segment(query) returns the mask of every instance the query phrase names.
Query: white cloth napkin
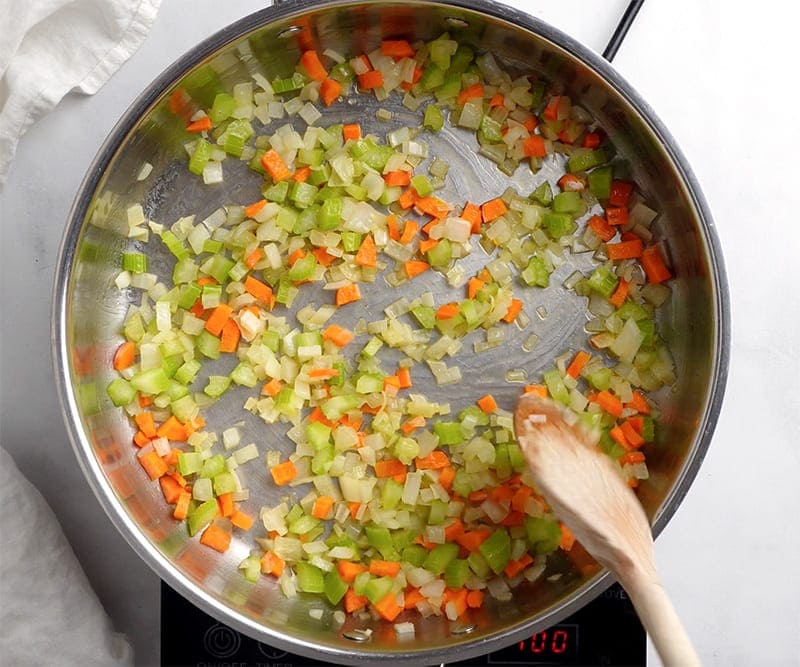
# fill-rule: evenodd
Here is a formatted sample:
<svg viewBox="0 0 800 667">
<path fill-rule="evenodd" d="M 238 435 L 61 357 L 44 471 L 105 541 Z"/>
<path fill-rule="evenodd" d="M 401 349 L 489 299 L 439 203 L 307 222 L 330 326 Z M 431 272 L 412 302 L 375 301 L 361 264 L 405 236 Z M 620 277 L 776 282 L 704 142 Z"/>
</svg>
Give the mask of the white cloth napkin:
<svg viewBox="0 0 800 667">
<path fill-rule="evenodd" d="M 141 44 L 153 23 L 161 0 L 0 0 L 0 185 L 4 182 L 21 136 L 35 121 L 55 107 L 70 90 L 93 95 Z"/>
<path fill-rule="evenodd" d="M 53 513 L 42 496 L 20 473 L 10 455 L 0 447 L 0 532 L 2 539 L 0 550 L 0 664 L 24 667 L 44 665 L 68 665 L 120 667 L 133 664 L 133 652 L 125 637 L 115 632 L 65 537 Z"/>
</svg>

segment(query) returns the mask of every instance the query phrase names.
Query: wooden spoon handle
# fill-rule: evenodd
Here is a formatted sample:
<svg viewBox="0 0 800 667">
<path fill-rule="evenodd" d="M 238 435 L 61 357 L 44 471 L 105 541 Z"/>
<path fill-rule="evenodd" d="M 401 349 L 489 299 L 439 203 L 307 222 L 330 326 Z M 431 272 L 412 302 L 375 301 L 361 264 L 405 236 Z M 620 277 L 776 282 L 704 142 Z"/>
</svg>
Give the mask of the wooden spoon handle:
<svg viewBox="0 0 800 667">
<path fill-rule="evenodd" d="M 656 577 L 641 574 L 622 578 L 620 582 L 628 594 L 665 667 L 699 667 L 701 663 L 666 592 Z"/>
</svg>

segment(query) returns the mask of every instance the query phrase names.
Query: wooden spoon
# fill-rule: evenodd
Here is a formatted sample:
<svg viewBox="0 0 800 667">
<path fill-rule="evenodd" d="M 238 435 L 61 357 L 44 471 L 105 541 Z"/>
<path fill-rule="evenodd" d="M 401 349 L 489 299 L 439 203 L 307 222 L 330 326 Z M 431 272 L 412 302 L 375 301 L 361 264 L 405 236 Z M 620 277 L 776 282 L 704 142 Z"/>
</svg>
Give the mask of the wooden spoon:
<svg viewBox="0 0 800 667">
<path fill-rule="evenodd" d="M 668 666 L 693 666 L 701 663 L 657 575 L 654 558 L 651 528 L 640 503 L 611 461 L 596 445 L 597 439 L 577 423 L 575 417 L 552 402 L 530 395 L 523 395 L 515 410 L 515 427 L 518 441 L 530 467 L 536 486 L 558 516 L 572 531 L 581 543 L 624 587 L 664 664 Z"/>
</svg>

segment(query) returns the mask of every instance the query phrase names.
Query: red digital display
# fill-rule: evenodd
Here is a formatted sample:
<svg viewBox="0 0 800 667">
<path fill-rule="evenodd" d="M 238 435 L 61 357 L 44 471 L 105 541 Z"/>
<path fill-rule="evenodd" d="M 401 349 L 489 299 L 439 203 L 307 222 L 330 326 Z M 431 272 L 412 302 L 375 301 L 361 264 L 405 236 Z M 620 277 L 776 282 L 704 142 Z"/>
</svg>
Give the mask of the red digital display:
<svg viewBox="0 0 800 667">
<path fill-rule="evenodd" d="M 565 665 L 574 664 L 579 655 L 578 638 L 578 626 L 571 624 L 560 624 L 537 633 L 526 639 L 490 655 L 487 664 L 504 665 L 561 664 Z"/>
<path fill-rule="evenodd" d="M 544 654 L 548 653 L 558 655 L 565 653 L 569 649 L 570 643 L 570 633 L 565 629 L 554 628 L 533 635 L 530 639 L 519 642 L 518 648 L 522 652 L 529 652 L 535 654 Z"/>
</svg>

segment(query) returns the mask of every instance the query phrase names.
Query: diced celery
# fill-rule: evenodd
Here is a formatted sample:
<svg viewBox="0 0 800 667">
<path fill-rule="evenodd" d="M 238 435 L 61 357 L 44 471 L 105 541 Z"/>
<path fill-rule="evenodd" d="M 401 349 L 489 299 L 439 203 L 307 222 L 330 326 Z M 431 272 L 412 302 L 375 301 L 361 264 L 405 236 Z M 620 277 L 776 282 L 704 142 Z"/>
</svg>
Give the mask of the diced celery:
<svg viewBox="0 0 800 667">
<path fill-rule="evenodd" d="M 357 395 L 345 395 L 343 396 L 334 396 L 324 401 L 321 406 L 323 413 L 327 419 L 332 420 L 340 419 L 345 413 L 360 406 L 364 398 Z"/>
<path fill-rule="evenodd" d="M 498 480 L 502 481 L 508 479 L 512 473 L 508 450 L 508 446 L 505 442 L 495 445 L 495 460 L 493 466 L 495 469 Z"/>
<path fill-rule="evenodd" d="M 279 351 L 281 338 L 277 332 L 271 330 L 267 330 L 262 333 L 261 340 L 262 344 L 269 348 L 273 352 L 277 353 Z"/>
<path fill-rule="evenodd" d="M 202 175 L 203 170 L 210 160 L 212 147 L 210 143 L 199 137 L 195 144 L 194 151 L 190 159 L 188 168 L 190 172 L 198 176 Z"/>
<path fill-rule="evenodd" d="M 143 370 L 133 376 L 130 381 L 131 386 L 137 391 L 151 395 L 156 395 L 167 390 L 170 383 L 170 379 L 161 367 Z"/>
<path fill-rule="evenodd" d="M 430 131 L 437 132 L 442 129 L 444 122 L 444 117 L 440 108 L 435 104 L 429 104 L 425 110 L 423 120 L 423 126 Z"/>
<path fill-rule="evenodd" d="M 361 356 L 368 359 L 374 357 L 377 352 L 383 345 L 383 341 L 379 338 L 373 336 L 367 343 L 364 347 L 361 352 Z"/>
<path fill-rule="evenodd" d="M 324 200 L 322 204 L 317 217 L 318 227 L 322 230 L 332 230 L 337 228 L 341 225 L 342 215 L 343 199 L 339 197 Z M 353 234 L 352 231 L 347 233 Z"/>
<path fill-rule="evenodd" d="M 192 281 L 182 287 L 178 301 L 178 307 L 185 310 L 188 310 L 193 307 L 197 300 L 202 295 L 202 288 Z"/>
<path fill-rule="evenodd" d="M 223 471 L 213 477 L 213 485 L 214 495 L 219 496 L 228 493 L 232 493 L 236 491 L 237 487 L 235 479 L 232 473 L 227 471 Z"/>
<path fill-rule="evenodd" d="M 294 565 L 297 577 L 297 587 L 301 592 L 321 594 L 325 592 L 325 576 L 322 570 L 311 564 L 301 561 Z"/>
<path fill-rule="evenodd" d="M 164 230 L 161 235 L 161 240 L 175 257 L 179 260 L 183 259 L 189 256 L 189 251 L 175 235 L 170 230 Z"/>
<path fill-rule="evenodd" d="M 612 295 L 618 283 L 618 279 L 608 267 L 601 265 L 596 268 L 590 276 L 588 280 L 588 285 L 596 292 L 607 298 Z"/>
<path fill-rule="evenodd" d="M 301 515 L 289 523 L 288 528 L 290 532 L 301 536 L 306 534 L 313 530 L 320 524 L 320 520 L 308 514 L 301 514 Z"/>
<path fill-rule="evenodd" d="M 225 458 L 220 454 L 216 454 L 203 461 L 202 467 L 200 471 L 200 477 L 212 479 L 226 470 Z"/>
<path fill-rule="evenodd" d="M 107 392 L 113 403 L 117 407 L 125 406 L 132 402 L 136 397 L 137 392 L 136 388 L 131 385 L 131 383 L 122 378 L 116 378 L 107 386 Z"/>
<path fill-rule="evenodd" d="M 442 575 L 445 571 L 450 563 L 458 556 L 460 548 L 458 544 L 451 542 L 435 546 L 429 553 L 424 562 L 423 567 L 427 570 L 438 576 Z"/>
<path fill-rule="evenodd" d="M 586 377 L 587 380 L 592 387 L 600 391 L 607 390 L 609 389 L 611 380 L 613 373 L 612 369 L 605 367 L 600 367 L 588 373 Z"/>
<path fill-rule="evenodd" d="M 203 264 L 203 270 L 212 277 L 219 283 L 224 283 L 228 278 L 229 272 L 236 262 L 222 255 L 214 255 L 209 260 L 209 261 Z"/>
<path fill-rule="evenodd" d="M 306 438 L 316 451 L 330 443 L 331 428 L 319 422 L 311 422 L 305 426 Z"/>
<path fill-rule="evenodd" d="M 245 362 L 240 362 L 233 370 L 230 375 L 230 379 L 238 385 L 249 387 L 255 387 L 259 380 L 251 363 Z"/>
<path fill-rule="evenodd" d="M 479 139 L 486 143 L 493 144 L 501 142 L 503 138 L 501 123 L 490 116 L 490 115 L 486 114 L 482 116 L 479 132 Z"/>
<path fill-rule="evenodd" d="M 182 364 L 176 371 L 173 377 L 173 379 L 185 385 L 191 384 L 197 376 L 202 366 L 199 362 L 193 359 L 190 359 Z"/>
<path fill-rule="evenodd" d="M 526 538 L 531 547 L 539 554 L 546 554 L 555 550 L 558 546 L 561 536 L 561 531 L 559 523 L 555 520 L 542 518 L 529 517 L 525 517 L 524 525 L 526 534 Z"/>
<path fill-rule="evenodd" d="M 397 560 L 398 556 L 389 529 L 383 526 L 371 525 L 367 525 L 364 529 L 369 545 L 378 550 L 385 559 L 390 560 Z"/>
<path fill-rule="evenodd" d="M 511 541 L 508 533 L 505 529 L 499 528 L 493 532 L 491 536 L 481 543 L 478 548 L 479 552 L 484 558 L 491 569 L 496 574 L 500 574 L 505 568 L 510 560 L 511 550 Z"/>
<path fill-rule="evenodd" d="M 471 575 L 468 561 L 465 559 L 456 558 L 449 563 L 445 570 L 444 577 L 446 585 L 450 588 L 458 589 L 464 585 Z"/>
<path fill-rule="evenodd" d="M 191 420 L 197 415 L 198 407 L 193 397 L 187 393 L 187 395 L 172 401 L 170 407 L 174 416 L 183 423 L 187 422 Z"/>
<path fill-rule="evenodd" d="M 557 239 L 574 232 L 577 226 L 571 215 L 568 213 L 545 212 L 542 218 L 544 225 L 551 237 Z"/>
<path fill-rule="evenodd" d="M 436 312 L 434 308 L 428 306 L 420 305 L 412 308 L 410 312 L 418 322 L 423 329 L 433 329 L 436 323 L 435 314 Z"/>
<path fill-rule="evenodd" d="M 122 254 L 122 269 L 134 273 L 143 273 L 147 272 L 148 265 L 147 256 L 141 253 L 132 253 L 126 252 Z"/>
<path fill-rule="evenodd" d="M 544 181 L 530 194 L 530 198 L 543 206 L 550 206 L 553 200 L 553 194 L 549 182 Z"/>
<path fill-rule="evenodd" d="M 569 391 L 566 386 L 561 375 L 557 369 L 552 369 L 543 373 L 543 379 L 552 398 L 557 401 L 566 405 L 570 403 Z"/>
<path fill-rule="evenodd" d="M 449 504 L 439 499 L 432 501 L 427 521 L 429 525 L 439 525 L 443 523 L 447 517 L 447 513 Z"/>
<path fill-rule="evenodd" d="M 438 436 L 440 445 L 454 445 L 459 444 L 464 441 L 464 436 L 460 422 L 446 422 L 440 421 L 434 424 L 434 433 Z"/>
<path fill-rule="evenodd" d="M 608 199 L 610 196 L 611 184 L 613 176 L 613 167 L 609 166 L 600 167 L 593 170 L 588 174 L 588 180 L 589 188 L 593 195 L 598 199 Z"/>
<path fill-rule="evenodd" d="M 216 517 L 218 510 L 218 504 L 216 499 L 211 499 L 195 507 L 190 509 L 187 515 L 187 524 L 189 535 L 193 536 L 212 521 Z"/>
<path fill-rule="evenodd" d="M 178 455 L 178 471 L 183 476 L 195 474 L 201 470 L 203 464 L 203 460 L 200 453 L 192 452 L 180 452 Z"/>
<path fill-rule="evenodd" d="M 219 93 L 215 98 L 208 115 L 213 124 L 216 125 L 230 117 L 236 109 L 237 104 L 234 98 L 230 95 L 226 93 Z"/>
<path fill-rule="evenodd" d="M 302 209 L 307 208 L 313 204 L 317 194 L 317 189 L 315 186 L 305 182 L 297 181 L 293 183 L 290 189 L 289 198 L 297 207 Z"/>
<path fill-rule="evenodd" d="M 198 351 L 204 356 L 210 359 L 218 359 L 220 356 L 220 339 L 204 329 L 197 337 L 196 344 Z"/>
<path fill-rule="evenodd" d="M 428 555 L 428 551 L 421 545 L 413 544 L 404 548 L 402 552 L 402 560 L 415 567 L 422 567 Z"/>
<path fill-rule="evenodd" d="M 485 558 L 481 554 L 479 551 L 473 551 L 467 558 L 467 563 L 474 574 L 481 579 L 485 579 L 491 574 L 491 569 Z"/>
<path fill-rule="evenodd" d="M 382 507 L 388 510 L 394 510 L 401 499 L 404 485 L 389 478 L 385 482 L 381 494 L 381 503 Z"/>
<path fill-rule="evenodd" d="M 436 64 L 430 61 L 425 67 L 419 82 L 420 87 L 425 91 L 428 92 L 432 91 L 442 85 L 445 79 L 445 71 Z M 441 129 L 440 125 L 436 130 Z M 424 122 L 423 123 L 427 127 L 429 127 Z M 431 130 L 435 128 L 427 128 Z"/>
<path fill-rule="evenodd" d="M 289 182 L 284 180 L 262 189 L 262 193 L 265 199 L 271 202 L 280 203 L 284 203 L 289 191 Z"/>
<path fill-rule="evenodd" d="M 320 447 L 312 458 L 311 465 L 311 470 L 314 475 L 324 475 L 328 473 L 336 455 L 336 451 L 333 445 L 329 444 Z"/>
<path fill-rule="evenodd" d="M 574 213 L 580 210 L 583 204 L 580 192 L 568 190 L 555 195 L 552 202 L 553 211 L 557 213 Z"/>
<path fill-rule="evenodd" d="M 401 437 L 396 441 L 394 448 L 394 455 L 404 464 L 409 465 L 419 455 L 420 449 L 419 443 L 414 439 L 406 437 Z"/>
<path fill-rule="evenodd" d="M 345 252 L 352 253 L 357 252 L 361 245 L 362 239 L 363 238 L 361 234 L 355 232 L 343 231 L 341 234 L 342 247 Z M 336 224 L 338 225 L 338 219 Z"/>
<path fill-rule="evenodd" d="M 427 254 L 428 261 L 431 266 L 440 268 L 448 266 L 452 259 L 452 245 L 448 238 L 441 238 L 439 243 L 429 250 Z"/>
<path fill-rule="evenodd" d="M 388 577 L 379 577 L 375 578 L 371 578 L 366 585 L 364 593 L 365 595 L 372 604 L 376 604 L 386 596 L 391 590 L 394 583 L 392 578 Z"/>
<path fill-rule="evenodd" d="M 348 584 L 340 578 L 336 570 L 334 569 L 327 573 L 324 578 L 324 593 L 329 602 L 334 605 L 337 605 L 344 596 L 348 589 Z"/>
<path fill-rule="evenodd" d="M 537 286 L 545 288 L 549 286 L 549 278 L 550 274 L 544 261 L 539 256 L 533 256 L 529 261 L 528 265 L 520 274 L 521 279 L 529 286 Z"/>
<path fill-rule="evenodd" d="M 210 375 L 207 384 L 203 391 L 208 397 L 217 398 L 227 391 L 229 389 L 231 382 L 231 378 L 227 376 Z"/>
<path fill-rule="evenodd" d="M 606 152 L 602 149 L 577 149 L 568 160 L 568 169 L 571 173 L 586 171 L 594 167 L 604 164 L 607 160 Z"/>
</svg>

